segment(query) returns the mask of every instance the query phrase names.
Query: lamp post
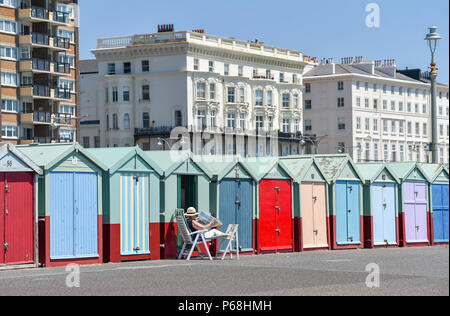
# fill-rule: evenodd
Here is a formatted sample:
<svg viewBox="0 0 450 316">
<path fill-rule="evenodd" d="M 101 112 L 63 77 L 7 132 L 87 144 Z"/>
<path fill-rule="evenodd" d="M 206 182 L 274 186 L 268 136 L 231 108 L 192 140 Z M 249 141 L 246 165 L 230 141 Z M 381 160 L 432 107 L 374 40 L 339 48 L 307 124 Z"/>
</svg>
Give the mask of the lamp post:
<svg viewBox="0 0 450 316">
<path fill-rule="evenodd" d="M 317 156 L 318 152 L 318 147 L 323 139 L 328 137 L 328 135 L 317 136 L 313 135 L 309 136 L 305 135 L 302 135 L 300 140 L 300 144 L 303 148 L 308 142 L 312 144 L 313 144 L 315 148 L 314 152 Z"/>
<path fill-rule="evenodd" d="M 437 70 L 435 60 L 435 54 L 438 42 L 442 38 L 436 31 L 437 27 L 433 26 L 429 28 L 429 32 L 425 39 L 427 42 L 431 52 L 432 57 L 431 66 L 431 72 L 430 76 L 431 82 L 431 105 L 432 135 L 432 163 L 438 163 L 438 150 L 437 146 L 438 140 L 438 133 L 437 128 L 438 126 L 437 121 L 436 90 L 436 86 Z"/>
</svg>

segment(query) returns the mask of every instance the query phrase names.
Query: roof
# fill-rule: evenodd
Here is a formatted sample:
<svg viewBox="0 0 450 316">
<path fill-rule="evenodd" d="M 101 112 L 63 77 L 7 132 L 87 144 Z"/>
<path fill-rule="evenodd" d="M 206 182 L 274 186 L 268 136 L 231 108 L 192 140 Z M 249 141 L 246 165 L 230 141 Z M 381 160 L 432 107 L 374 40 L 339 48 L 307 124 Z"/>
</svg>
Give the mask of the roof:
<svg viewBox="0 0 450 316">
<path fill-rule="evenodd" d="M 425 175 L 431 181 L 429 182 L 434 182 L 438 176 L 439 176 L 442 171 L 446 172 L 448 174 L 449 172 L 447 168 L 445 168 L 445 166 L 441 164 L 421 164 L 420 166 L 422 170 Z"/>
<path fill-rule="evenodd" d="M 328 184 L 329 182 L 328 178 L 323 174 L 315 160 L 312 156 L 292 156 L 280 158 L 280 164 L 284 165 L 288 169 L 292 172 L 295 181 L 299 183 L 301 182 L 309 169 L 313 164 L 316 164 L 317 168 Z"/>
<path fill-rule="evenodd" d="M 193 158 L 193 154 L 189 151 L 147 151 L 143 153 L 152 160 L 160 169 L 163 173 L 163 176 L 166 177 L 170 176 L 179 166 L 188 160 L 192 161 L 195 165 L 199 167 L 209 178 L 213 178 L 210 170 L 195 162 Z"/>
<path fill-rule="evenodd" d="M 391 162 L 386 164 L 390 167 L 391 167 L 394 173 L 400 180 L 404 180 L 405 179 L 410 175 L 413 170 L 417 168 L 429 182 L 430 180 L 428 177 L 423 171 L 419 164 L 415 162 Z"/>
<path fill-rule="evenodd" d="M 294 175 L 287 167 L 282 164 L 280 164 L 278 159 L 274 157 L 252 157 L 250 158 L 242 158 L 242 160 L 247 167 L 254 176 L 257 182 L 261 180 L 275 168 L 278 166 L 292 179 L 296 179 Z"/>
<path fill-rule="evenodd" d="M 75 151 L 80 153 L 83 155 L 96 165 L 102 169 L 106 171 L 107 169 L 106 165 L 104 164 L 96 158 L 85 149 L 77 143 L 60 143 L 56 144 L 44 144 L 22 145 L 17 146 L 18 150 L 30 158 L 32 161 L 45 170 L 51 169 L 54 166 L 62 159 L 66 156 Z"/>
<path fill-rule="evenodd" d="M 111 174 L 115 173 L 122 165 L 135 156 L 139 156 L 141 158 L 156 172 L 161 176 L 163 175 L 163 170 L 147 155 L 138 147 L 126 147 L 122 148 L 105 148 L 87 149 L 88 153 L 89 152 L 99 160 L 103 162 L 108 169 Z"/>
<path fill-rule="evenodd" d="M 314 157 L 316 162 L 324 176 L 326 177 L 329 182 L 335 182 L 343 170 L 343 169 L 348 162 L 352 166 L 360 180 L 364 179 L 360 173 L 358 169 L 351 160 L 349 155 L 343 154 L 341 155 L 315 155 Z"/>
<path fill-rule="evenodd" d="M 400 183 L 400 181 L 397 177 L 395 173 L 390 166 L 385 164 L 386 163 L 355 163 L 355 165 L 363 178 L 364 181 L 373 182 L 375 181 L 382 172 L 382 171 L 386 169 L 393 177 L 397 183 Z"/>
<path fill-rule="evenodd" d="M 214 156 L 194 156 L 194 160 L 198 165 L 204 167 L 202 168 L 208 169 L 213 177 L 217 178 L 217 181 L 220 181 L 235 168 L 236 165 L 240 164 L 243 168 L 250 176 L 252 178 L 256 181 L 256 175 L 253 174 L 253 172 L 242 159 L 242 158 L 238 156 L 222 155 L 223 156 L 218 155 Z"/>
<path fill-rule="evenodd" d="M 24 154 L 21 151 L 17 150 L 15 146 L 11 144 L 7 143 L 0 143 L 0 159 L 1 159 L 10 153 L 17 157 L 20 160 L 31 169 L 37 173 L 37 174 L 41 175 L 43 174 L 43 170 L 29 158 Z"/>
<path fill-rule="evenodd" d="M 88 74 L 97 73 L 99 72 L 97 60 L 93 59 L 89 60 L 80 60 L 79 66 L 80 70 L 80 74 Z"/>
</svg>

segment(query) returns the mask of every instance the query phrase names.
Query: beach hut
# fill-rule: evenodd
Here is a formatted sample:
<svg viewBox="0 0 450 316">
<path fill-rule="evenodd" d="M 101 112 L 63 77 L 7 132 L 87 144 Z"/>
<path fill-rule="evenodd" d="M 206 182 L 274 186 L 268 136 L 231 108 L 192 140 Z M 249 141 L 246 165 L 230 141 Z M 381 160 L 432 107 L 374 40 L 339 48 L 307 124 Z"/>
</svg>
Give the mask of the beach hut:
<svg viewBox="0 0 450 316">
<path fill-rule="evenodd" d="M 42 170 L 27 157 L 19 151 L 11 144 L 0 143 L 0 255 L 0 269 L 6 267 L 18 266 L 25 267 L 38 265 L 37 257 L 38 253 L 37 244 L 37 184 L 38 176 L 42 174 Z"/>
<path fill-rule="evenodd" d="M 258 254 L 264 252 L 290 252 L 294 251 L 293 235 L 293 184 L 292 182 L 293 176 L 287 168 L 280 164 L 276 158 L 261 158 L 247 158 L 243 160 L 246 165 L 255 176 L 257 185 L 255 191 L 256 199 L 256 249 Z"/>
<path fill-rule="evenodd" d="M 440 244 L 449 244 L 449 171 L 442 164 L 422 164 L 421 168 L 428 178 L 430 182 L 429 190 L 431 205 L 431 212 L 432 216 L 430 216 L 431 221 L 430 228 L 431 241 L 433 245 Z"/>
<path fill-rule="evenodd" d="M 401 183 L 389 166 L 383 163 L 358 163 L 356 165 L 364 180 L 363 191 L 364 227 L 364 245 L 366 248 L 398 246 L 399 234 L 398 209 L 398 185 Z"/>
<path fill-rule="evenodd" d="M 363 248 L 362 240 L 363 232 L 362 193 L 362 177 L 354 164 L 348 155 L 316 155 L 315 160 L 320 169 L 329 182 L 329 209 L 330 225 L 332 249 L 346 249 Z"/>
<path fill-rule="evenodd" d="M 174 212 L 178 209 L 184 209 L 185 211 L 190 207 L 194 207 L 199 211 L 203 211 L 210 212 L 209 188 L 211 180 L 211 175 L 208 170 L 195 163 L 192 153 L 187 151 L 150 151 L 145 153 L 155 164 L 163 174 L 160 185 L 160 206 L 161 258 L 165 259 L 176 258 L 178 249 L 182 247 L 181 238 L 177 233 L 177 226 Z"/>
<path fill-rule="evenodd" d="M 429 202 L 428 185 L 429 181 L 427 177 L 423 172 L 419 164 L 415 162 L 393 162 L 388 165 L 400 181 L 399 196 L 399 225 L 400 229 L 399 240 L 401 246 L 418 246 L 429 245 L 430 241 L 429 234 L 429 228 L 430 222 L 428 200 Z"/>
<path fill-rule="evenodd" d="M 62 144 L 40 144 L 16 147 L 27 156 L 43 170 L 43 175 L 39 177 L 39 201 L 38 205 L 39 219 L 39 262 L 47 267 L 65 265 L 69 263 L 86 264 L 102 263 L 102 171 L 106 170 L 105 166 L 77 143 L 66 143 Z"/>
<path fill-rule="evenodd" d="M 108 170 L 103 172 L 103 240 L 104 262 L 117 262 L 135 260 L 160 260 L 160 206 L 159 202 L 160 196 L 160 178 L 163 172 L 139 147 L 129 147 L 127 148 L 110 148 L 88 149 L 89 153 L 106 166 Z"/>
<path fill-rule="evenodd" d="M 280 164 L 284 165 L 294 176 L 294 242 L 296 251 L 303 251 L 321 249 L 329 249 L 330 245 L 330 231 L 328 213 L 328 195 L 327 191 L 328 181 L 322 173 L 312 156 L 292 156 L 280 159 Z"/>
<path fill-rule="evenodd" d="M 204 156 L 195 158 L 198 164 L 203 166 L 210 171 L 212 178 L 210 189 L 210 193 L 211 213 L 222 221 L 224 230 L 231 224 L 238 224 L 239 242 L 242 253 L 254 252 L 256 248 L 254 235 L 255 229 L 255 208 L 254 193 L 256 189 L 255 177 L 239 156 Z"/>
</svg>

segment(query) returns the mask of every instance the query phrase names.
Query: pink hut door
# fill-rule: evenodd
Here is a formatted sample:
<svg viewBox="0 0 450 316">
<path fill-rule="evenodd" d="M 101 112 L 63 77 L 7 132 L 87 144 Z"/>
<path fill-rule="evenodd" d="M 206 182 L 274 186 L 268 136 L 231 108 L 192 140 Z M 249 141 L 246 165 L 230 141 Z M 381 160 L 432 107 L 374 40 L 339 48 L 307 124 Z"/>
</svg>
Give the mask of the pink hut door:
<svg viewBox="0 0 450 316">
<path fill-rule="evenodd" d="M 326 215 L 326 201 L 325 184 L 320 184 L 306 183 L 302 185 L 302 215 L 303 237 L 303 248 L 307 249 L 310 248 L 317 248 L 328 247 L 328 239 Z"/>
<path fill-rule="evenodd" d="M 302 210 L 301 208 L 302 214 L 302 228 L 303 244 L 303 248 L 315 248 L 314 223 L 314 219 L 313 196 L 313 185 L 309 183 L 301 184 L 301 197 L 302 205 L 301 203 Z"/>
<path fill-rule="evenodd" d="M 328 238 L 327 221 L 326 198 L 326 184 L 313 184 L 313 191 L 314 215 L 315 231 L 315 243 L 316 247 L 328 247 Z"/>
</svg>

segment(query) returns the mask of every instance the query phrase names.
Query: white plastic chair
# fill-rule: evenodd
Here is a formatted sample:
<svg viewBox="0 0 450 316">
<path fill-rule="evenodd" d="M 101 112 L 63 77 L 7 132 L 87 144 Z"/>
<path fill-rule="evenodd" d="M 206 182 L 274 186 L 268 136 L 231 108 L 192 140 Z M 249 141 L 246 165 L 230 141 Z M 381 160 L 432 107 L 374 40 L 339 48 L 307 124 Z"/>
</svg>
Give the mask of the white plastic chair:
<svg viewBox="0 0 450 316">
<path fill-rule="evenodd" d="M 230 224 L 227 229 L 226 234 L 231 234 L 231 238 L 219 238 L 218 245 L 218 251 L 216 255 L 216 260 L 218 257 L 220 251 L 221 253 L 221 246 L 224 242 L 228 242 L 221 259 L 223 261 L 226 257 L 228 253 L 230 254 L 230 258 L 233 259 L 233 252 L 237 253 L 236 254 L 237 260 L 239 260 L 240 259 L 239 254 L 239 247 L 240 249 L 239 242 L 239 236 L 238 231 L 239 225 L 237 224 Z M 235 246 L 233 249 L 233 244 L 233 242 Z"/>
</svg>

